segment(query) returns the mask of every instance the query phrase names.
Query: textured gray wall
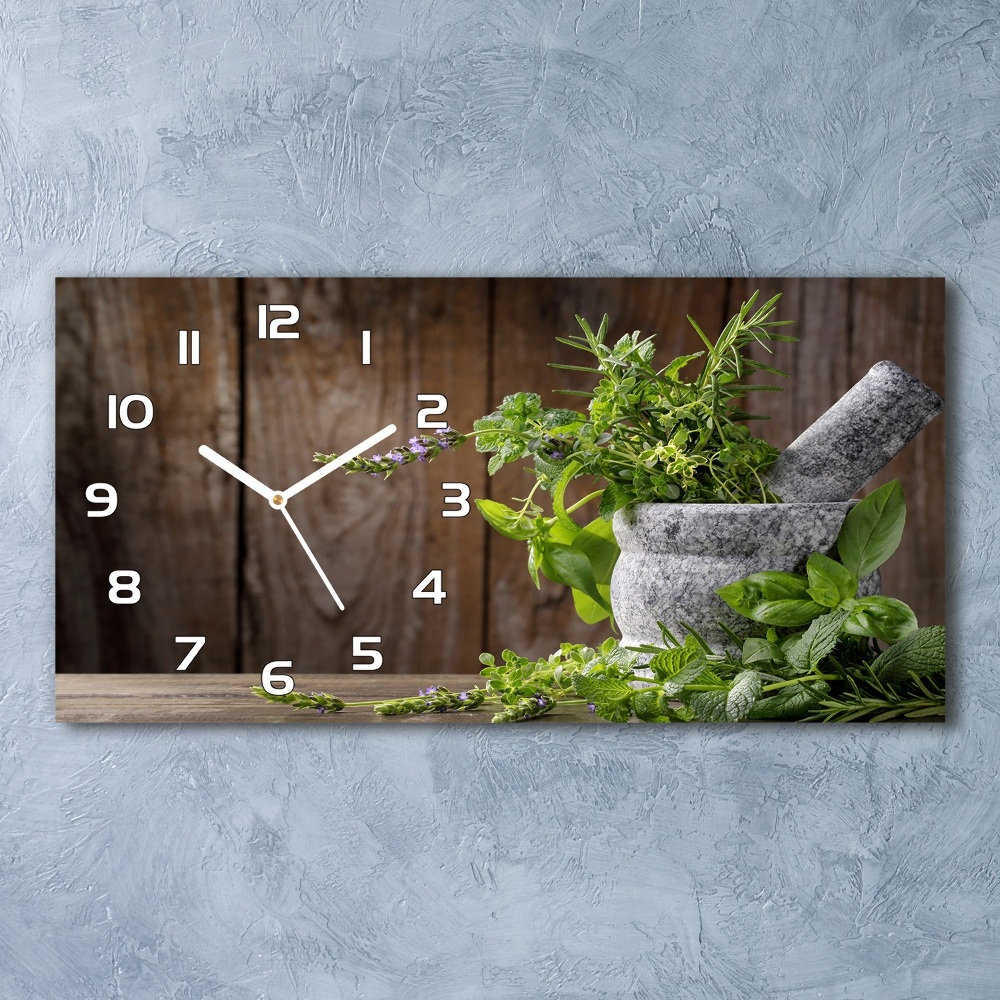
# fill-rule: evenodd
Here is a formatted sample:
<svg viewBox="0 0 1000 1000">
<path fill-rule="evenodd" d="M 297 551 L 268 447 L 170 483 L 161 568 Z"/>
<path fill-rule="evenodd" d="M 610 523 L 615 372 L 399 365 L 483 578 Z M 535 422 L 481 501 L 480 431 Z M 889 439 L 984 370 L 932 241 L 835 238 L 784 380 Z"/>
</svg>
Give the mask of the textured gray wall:
<svg viewBox="0 0 1000 1000">
<path fill-rule="evenodd" d="M 0 7 L 0 756 L 0 998 L 397 997 L 994 998 L 1000 970 L 1000 836 L 997 499 L 1000 90 L 996 4 L 967 0 L 834 4 L 759 1 L 675 5 L 458 1 L 395 4 L 78 2 L 9 0 Z M 952 714 L 947 726 L 868 729 L 736 727 L 578 731 L 542 726 L 496 730 L 304 728 L 72 728 L 53 724 L 53 277 L 77 274 L 940 274 L 949 278 Z"/>
</svg>

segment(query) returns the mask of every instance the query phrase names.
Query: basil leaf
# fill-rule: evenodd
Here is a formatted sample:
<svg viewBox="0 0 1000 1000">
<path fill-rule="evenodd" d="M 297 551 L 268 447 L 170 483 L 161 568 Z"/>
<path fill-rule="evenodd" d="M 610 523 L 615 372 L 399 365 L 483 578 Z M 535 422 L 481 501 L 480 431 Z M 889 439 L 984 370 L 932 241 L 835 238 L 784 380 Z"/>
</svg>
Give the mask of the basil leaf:
<svg viewBox="0 0 1000 1000">
<path fill-rule="evenodd" d="M 827 613 L 829 609 L 811 600 L 778 600 L 763 602 L 755 607 L 753 614 L 747 616 L 761 623 L 783 627 L 794 627 L 808 624 L 816 618 Z"/>
<path fill-rule="evenodd" d="M 602 603 L 598 603 L 585 593 L 575 588 L 571 589 L 575 609 L 578 616 L 587 624 L 595 624 L 610 617 L 610 589 L 599 585 L 598 590 L 602 597 Z"/>
<path fill-rule="evenodd" d="M 845 623 L 845 631 L 854 635 L 874 637 L 889 644 L 896 643 L 917 630 L 918 624 L 915 614 L 909 606 L 897 599 L 881 596 L 874 596 L 858 599 L 850 616 Z"/>
<path fill-rule="evenodd" d="M 846 516 L 837 539 L 837 549 L 841 563 L 860 580 L 884 563 L 898 547 L 905 523 L 906 509 L 904 496 L 899 481 L 895 480 L 874 491 L 855 506 Z"/>
<path fill-rule="evenodd" d="M 573 548 L 580 550 L 588 559 L 591 565 L 595 581 L 600 585 L 610 583 L 611 576 L 619 554 L 619 548 L 613 533 L 611 522 L 599 517 L 582 528 L 572 541 Z"/>
<path fill-rule="evenodd" d="M 857 592 L 858 578 L 842 565 L 829 557 L 817 552 L 809 556 L 806 567 L 809 584 L 808 594 L 816 602 L 829 608 L 835 608 L 843 601 L 853 598 Z"/>
<path fill-rule="evenodd" d="M 610 608 L 598 590 L 590 562 L 584 553 L 568 545 L 550 542 L 546 547 L 545 558 L 542 565 L 543 572 L 555 582 L 566 584 L 575 589 L 581 591 L 599 605 Z"/>
<path fill-rule="evenodd" d="M 931 626 L 913 632 L 880 654 L 871 665 L 871 670 L 879 680 L 891 683 L 906 680 L 911 672 L 920 675 L 944 673 L 946 663 L 945 626 Z"/>
<path fill-rule="evenodd" d="M 492 500 L 478 499 L 474 502 L 487 523 L 502 535 L 515 540 L 526 540 L 536 533 L 532 517 L 520 514 L 504 504 Z"/>
<path fill-rule="evenodd" d="M 804 577 L 786 572 L 764 571 L 752 575 L 716 590 L 717 595 L 733 609 L 745 617 L 755 618 L 755 611 L 762 603 L 783 600 L 809 601 L 808 580 Z"/>
</svg>

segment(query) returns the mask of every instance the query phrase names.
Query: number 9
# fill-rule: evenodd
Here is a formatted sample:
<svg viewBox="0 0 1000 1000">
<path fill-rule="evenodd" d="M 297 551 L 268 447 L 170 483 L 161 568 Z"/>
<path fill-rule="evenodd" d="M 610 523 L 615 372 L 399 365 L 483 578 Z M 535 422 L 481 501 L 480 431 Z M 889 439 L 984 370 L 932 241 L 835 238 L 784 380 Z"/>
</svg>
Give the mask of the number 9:
<svg viewBox="0 0 1000 1000">
<path fill-rule="evenodd" d="M 107 505 L 105 510 L 90 510 L 86 513 L 88 517 L 108 517 L 116 511 L 118 502 L 117 493 L 114 487 L 106 483 L 93 483 L 86 488 L 86 499 L 91 503 Z"/>
</svg>

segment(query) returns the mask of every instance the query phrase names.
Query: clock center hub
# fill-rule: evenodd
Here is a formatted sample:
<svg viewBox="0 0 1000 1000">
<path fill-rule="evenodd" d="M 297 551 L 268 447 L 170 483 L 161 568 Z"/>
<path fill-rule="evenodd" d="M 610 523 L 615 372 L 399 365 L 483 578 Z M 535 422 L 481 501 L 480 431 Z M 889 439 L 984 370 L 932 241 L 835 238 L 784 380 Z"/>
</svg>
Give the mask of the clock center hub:
<svg viewBox="0 0 1000 1000">
<path fill-rule="evenodd" d="M 280 493 L 276 493 L 270 498 L 269 503 L 272 508 L 277 509 L 281 508 L 285 503 L 285 497 Z"/>
</svg>

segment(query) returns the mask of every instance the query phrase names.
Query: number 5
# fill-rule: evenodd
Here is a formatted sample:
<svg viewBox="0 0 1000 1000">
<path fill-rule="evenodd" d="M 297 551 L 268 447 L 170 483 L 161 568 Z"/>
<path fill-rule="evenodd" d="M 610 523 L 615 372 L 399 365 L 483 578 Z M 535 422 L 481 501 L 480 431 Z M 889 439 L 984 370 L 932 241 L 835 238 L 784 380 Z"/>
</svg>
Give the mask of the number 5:
<svg viewBox="0 0 1000 1000">
<path fill-rule="evenodd" d="M 365 663 L 354 662 L 353 667 L 354 671 L 371 671 L 379 669 L 383 663 L 383 657 L 381 651 L 370 649 L 364 649 L 364 643 L 380 643 L 382 640 L 380 636 L 354 636 L 353 641 L 353 656 L 369 658 L 369 662 Z"/>
</svg>

